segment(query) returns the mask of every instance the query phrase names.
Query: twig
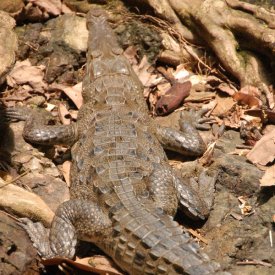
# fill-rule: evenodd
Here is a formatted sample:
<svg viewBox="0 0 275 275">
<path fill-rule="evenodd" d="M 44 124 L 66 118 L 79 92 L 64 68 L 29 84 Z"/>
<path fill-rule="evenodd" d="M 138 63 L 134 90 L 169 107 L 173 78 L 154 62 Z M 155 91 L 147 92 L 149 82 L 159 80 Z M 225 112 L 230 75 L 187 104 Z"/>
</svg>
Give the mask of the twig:
<svg viewBox="0 0 275 275">
<path fill-rule="evenodd" d="M 208 241 L 208 240 L 203 237 L 194 230 L 189 228 L 188 231 L 190 234 L 194 236 L 201 241 L 206 244 L 210 243 Z"/>
<path fill-rule="evenodd" d="M 11 218 L 17 222 L 20 222 L 20 220 L 16 217 L 10 214 L 9 213 L 2 210 L 0 210 L 1 213 L 3 213 Z"/>
<path fill-rule="evenodd" d="M 237 262 L 237 265 L 260 265 L 268 267 L 272 267 L 272 264 L 259 260 L 255 260 L 255 259 L 253 260 L 249 260 L 241 261 Z"/>
<path fill-rule="evenodd" d="M 31 169 L 27 169 L 26 171 L 21 174 L 10 181 L 6 182 L 2 179 L 1 178 L 1 183 L 3 180 L 4 184 L 0 186 L 0 188 L 2 188 L 16 181 L 24 176 L 31 171 L 29 170 Z"/>
<path fill-rule="evenodd" d="M 270 246 L 273 247 L 273 241 L 272 232 L 273 231 L 269 230 L 269 236 L 270 242 Z"/>
</svg>

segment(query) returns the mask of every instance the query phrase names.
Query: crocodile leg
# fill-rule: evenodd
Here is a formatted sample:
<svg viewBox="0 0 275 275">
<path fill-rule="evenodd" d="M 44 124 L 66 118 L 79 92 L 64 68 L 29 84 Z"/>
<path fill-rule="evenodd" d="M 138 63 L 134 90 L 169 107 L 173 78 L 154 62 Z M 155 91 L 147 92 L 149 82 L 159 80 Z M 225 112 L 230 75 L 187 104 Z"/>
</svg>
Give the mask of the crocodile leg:
<svg viewBox="0 0 275 275">
<path fill-rule="evenodd" d="M 171 168 L 165 165 L 158 164 L 154 164 L 154 168 L 153 172 L 150 176 L 147 185 L 147 189 L 148 187 L 150 196 L 157 207 L 162 209 L 167 214 L 173 216 L 175 215 L 178 205 L 178 198 L 176 190 L 174 185 L 172 173 Z"/>
<path fill-rule="evenodd" d="M 191 178 L 189 183 L 188 183 L 176 176 L 174 178 L 174 184 L 178 193 L 179 203 L 179 207 L 182 212 L 187 216 L 188 216 L 194 220 L 200 219 L 203 220 L 208 216 L 212 206 L 214 195 L 214 189 L 216 177 L 212 177 L 208 176 L 205 172 L 201 172 L 198 182 Z"/>
<path fill-rule="evenodd" d="M 110 235 L 112 228 L 112 223 L 106 214 L 102 211 L 98 205 L 90 201 L 76 200 L 69 200 L 60 205 L 56 212 L 55 216 L 52 223 L 49 235 L 48 234 L 49 230 L 45 229 L 41 223 L 34 223 L 27 219 L 21 219 L 23 223 L 21 225 L 28 233 L 39 253 L 44 258 L 51 258 L 55 256 L 59 256 L 69 258 L 73 258 L 75 254 L 75 250 L 77 239 L 93 242 L 93 243 L 100 239 L 100 242 Z"/>
<path fill-rule="evenodd" d="M 209 195 L 210 189 L 214 190 L 213 186 L 214 186 L 215 181 L 213 181 L 211 177 L 206 178 L 201 176 L 200 178 L 204 188 L 199 188 L 195 181 L 193 179 L 189 180 L 194 184 L 190 185 L 175 175 L 175 173 L 172 168 L 167 165 L 155 164 L 153 172 L 150 176 L 147 185 L 149 192 L 150 196 L 154 202 L 157 207 L 163 209 L 165 213 L 174 216 L 177 210 L 178 204 L 180 208 L 185 214 L 193 219 L 200 219 L 204 220 L 209 213 L 212 203 L 211 199 L 210 199 L 200 192 L 199 193 L 200 189 L 204 190 L 205 194 Z M 209 190 L 207 189 L 209 186 Z M 207 202 L 210 200 L 208 204 Z"/>
<path fill-rule="evenodd" d="M 201 125 L 206 120 L 200 118 L 204 111 L 197 112 L 191 111 L 189 112 L 182 112 L 181 117 L 179 123 L 181 131 L 176 130 L 168 127 L 158 127 L 156 133 L 157 137 L 159 141 L 165 149 L 168 149 L 177 152 L 186 156 L 201 156 L 206 149 L 206 147 L 197 129 L 198 128 L 203 129 L 207 129 Z"/>
<path fill-rule="evenodd" d="M 23 107 L 19 107 L 15 108 L 7 108 L 5 111 L 5 117 L 10 120 L 26 121 L 23 132 L 23 136 L 26 141 L 36 144 L 47 145 L 53 145 L 57 144 L 70 145 L 77 141 L 78 136 L 77 131 L 77 127 L 76 123 L 68 125 L 47 125 L 47 123 L 53 119 L 50 115 L 50 113 L 43 110 L 33 110 L 29 108 Z"/>
</svg>

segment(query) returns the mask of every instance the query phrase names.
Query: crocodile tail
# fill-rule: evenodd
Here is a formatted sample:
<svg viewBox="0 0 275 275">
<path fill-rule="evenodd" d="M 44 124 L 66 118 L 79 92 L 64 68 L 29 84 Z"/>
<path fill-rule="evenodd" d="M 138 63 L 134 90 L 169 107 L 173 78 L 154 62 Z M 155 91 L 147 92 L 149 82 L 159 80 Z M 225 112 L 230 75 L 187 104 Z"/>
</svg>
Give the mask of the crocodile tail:
<svg viewBox="0 0 275 275">
<path fill-rule="evenodd" d="M 192 274 L 196 275 L 213 274 L 220 270 L 219 263 L 211 262 L 206 254 L 202 253 L 197 243 L 190 237 L 188 233 L 184 233 L 181 226 L 169 216 L 157 211 L 153 212 L 139 207 L 139 209 L 130 212 L 124 208 L 118 211 L 113 218 L 114 222 L 114 229 L 111 243 L 100 245 L 115 261 L 121 268 L 131 274 L 137 275 L 138 274 Z"/>
</svg>

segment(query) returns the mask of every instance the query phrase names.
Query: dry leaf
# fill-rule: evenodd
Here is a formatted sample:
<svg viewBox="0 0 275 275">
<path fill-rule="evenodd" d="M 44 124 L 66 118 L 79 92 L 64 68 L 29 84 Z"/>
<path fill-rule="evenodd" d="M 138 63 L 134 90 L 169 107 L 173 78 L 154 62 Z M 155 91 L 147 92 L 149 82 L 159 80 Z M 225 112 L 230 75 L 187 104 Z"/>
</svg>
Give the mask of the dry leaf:
<svg viewBox="0 0 275 275">
<path fill-rule="evenodd" d="M 275 186 L 275 165 L 270 166 L 272 167 L 268 167 L 263 176 L 260 180 L 260 186 L 263 187 L 271 186 Z"/>
<path fill-rule="evenodd" d="M 73 266 L 81 270 L 103 275 L 123 275 L 113 267 L 114 264 L 104 256 L 93 256 L 95 257 L 90 257 L 81 259 L 77 259 L 76 261 L 69 259 L 58 257 L 50 258 L 52 259 L 43 260 L 42 263 L 47 266 L 54 265 L 60 265 L 63 263 Z"/>
<path fill-rule="evenodd" d="M 156 85 L 156 83 L 159 83 L 159 80 L 156 74 L 151 74 L 153 73 L 148 70 L 151 69 L 151 64 L 149 64 L 146 56 L 144 56 L 141 61 L 139 65 L 134 65 L 133 68 L 139 79 L 145 88 L 146 87 L 150 87 Z"/>
<path fill-rule="evenodd" d="M 43 81 L 44 76 L 44 72 L 45 66 L 42 65 L 38 66 L 32 66 L 29 60 L 27 59 L 23 61 L 17 61 L 14 67 L 7 77 L 7 82 L 9 86 L 14 87 L 18 85 L 29 84 L 32 88 L 33 90 L 42 92 L 47 88 L 47 84 Z"/>
<path fill-rule="evenodd" d="M 267 120 L 272 123 L 275 123 L 275 112 L 270 110 L 258 109 L 249 109 L 251 110 L 246 110 L 245 113 L 251 116 L 255 116 L 260 117 L 262 121 L 266 121 Z"/>
<path fill-rule="evenodd" d="M 232 107 L 236 104 L 232 98 L 233 97 L 222 97 L 218 94 L 217 93 L 215 100 L 216 104 L 217 103 L 214 109 L 213 110 L 212 115 L 217 116 L 223 115 L 232 109 Z"/>
<path fill-rule="evenodd" d="M 70 114 L 66 107 L 63 103 L 59 103 L 58 108 L 59 117 L 62 123 L 62 124 L 67 125 L 71 124 L 70 123 Z"/>
<path fill-rule="evenodd" d="M 253 148 L 247 155 L 247 159 L 253 163 L 256 164 L 265 165 L 274 160 L 275 156 L 275 129 L 270 132 L 264 135 L 256 144 Z"/>
<path fill-rule="evenodd" d="M 55 83 L 51 85 L 51 88 L 60 90 L 62 91 L 71 99 L 78 109 L 82 106 L 83 102 L 82 93 L 81 95 L 82 87 L 82 82 L 81 82 L 71 87 L 61 84 L 57 84 Z"/>
<path fill-rule="evenodd" d="M 184 82 L 186 78 L 190 75 L 190 72 L 185 69 L 184 64 L 180 64 L 179 67 L 178 65 L 175 72 L 173 72 L 173 76 L 179 81 L 177 82 Z"/>
<path fill-rule="evenodd" d="M 57 106 L 55 105 L 50 103 L 46 103 L 46 108 L 45 109 L 49 112 L 50 112 Z"/>
<path fill-rule="evenodd" d="M 47 227 L 49 227 L 53 218 L 54 214 L 53 212 L 41 198 L 35 194 L 28 191 L 13 184 L 8 184 L 0 178 L 0 207 L 2 208 L 9 209 L 20 216 L 25 217 L 39 221 L 40 221 Z"/>
<path fill-rule="evenodd" d="M 248 216 L 254 213 L 255 212 L 249 204 L 244 196 L 239 196 L 238 199 L 241 204 L 239 206 L 240 210 L 241 208 L 241 212 L 244 216 Z"/>
<path fill-rule="evenodd" d="M 173 84 L 171 88 L 157 101 L 156 106 L 156 113 L 159 115 L 164 115 L 168 114 L 178 108 L 182 102 L 189 94 L 192 85 L 190 81 L 186 81 L 188 82 L 181 83 L 177 83 Z"/>
<path fill-rule="evenodd" d="M 223 92 L 229 94 L 227 95 L 233 96 L 236 92 L 236 91 L 233 86 L 230 86 L 226 83 L 222 83 L 216 88 Z"/>
<path fill-rule="evenodd" d="M 123 55 L 124 53 L 124 55 L 128 60 L 132 66 L 138 64 L 137 55 L 137 48 L 134 46 L 130 46 L 124 51 Z"/>
<path fill-rule="evenodd" d="M 65 181 L 66 182 L 68 187 L 70 187 L 70 173 L 71 165 L 71 161 L 65 161 L 62 165 L 62 171 Z"/>
<path fill-rule="evenodd" d="M 233 99 L 237 101 L 238 103 L 247 105 L 250 107 L 258 107 L 262 106 L 262 103 L 260 99 L 259 100 L 260 94 L 259 89 L 253 86 L 245 86 L 238 92 L 233 95 Z"/>
<path fill-rule="evenodd" d="M 61 14 L 62 10 L 62 5 L 61 0 L 30 0 L 28 1 L 42 8 L 47 12 L 56 16 Z"/>
</svg>

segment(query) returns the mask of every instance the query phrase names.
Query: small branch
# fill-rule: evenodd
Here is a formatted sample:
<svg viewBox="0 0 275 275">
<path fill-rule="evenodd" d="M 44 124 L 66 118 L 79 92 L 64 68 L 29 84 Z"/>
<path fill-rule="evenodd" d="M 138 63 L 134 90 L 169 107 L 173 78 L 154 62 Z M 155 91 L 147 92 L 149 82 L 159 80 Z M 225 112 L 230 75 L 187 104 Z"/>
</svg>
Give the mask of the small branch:
<svg viewBox="0 0 275 275">
<path fill-rule="evenodd" d="M 248 12 L 255 16 L 255 18 L 262 20 L 268 24 L 270 28 L 275 28 L 275 13 L 272 12 L 265 9 L 265 8 L 254 5 L 249 3 L 241 2 L 238 0 L 226 0 L 227 3 L 231 8 L 238 9 Z"/>
<path fill-rule="evenodd" d="M 207 240 L 199 234 L 194 230 L 192 229 L 188 229 L 188 232 L 195 237 L 204 243 L 207 244 L 209 243 L 208 240 Z"/>
<path fill-rule="evenodd" d="M 260 265 L 268 267 L 272 267 L 272 264 L 259 260 L 244 260 L 246 261 L 241 261 L 237 262 L 237 265 Z"/>
</svg>

